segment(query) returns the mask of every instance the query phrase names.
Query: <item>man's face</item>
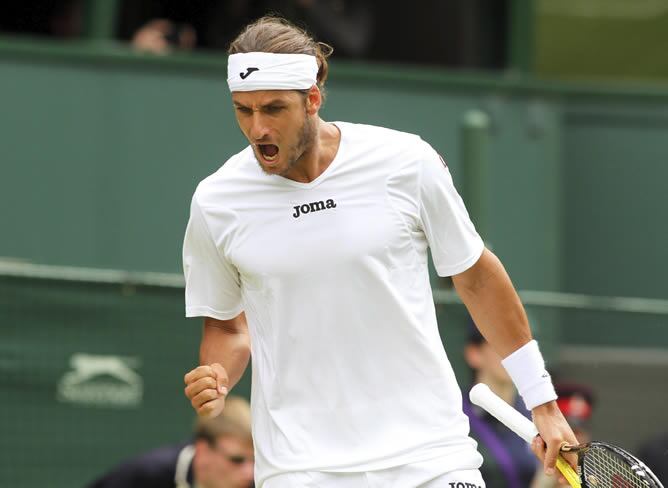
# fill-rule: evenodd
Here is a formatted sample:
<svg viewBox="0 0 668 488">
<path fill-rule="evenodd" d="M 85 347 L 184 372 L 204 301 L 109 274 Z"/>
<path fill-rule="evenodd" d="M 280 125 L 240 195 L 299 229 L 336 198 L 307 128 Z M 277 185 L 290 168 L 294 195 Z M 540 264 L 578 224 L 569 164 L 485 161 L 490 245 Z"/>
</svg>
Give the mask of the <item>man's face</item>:
<svg viewBox="0 0 668 488">
<path fill-rule="evenodd" d="M 249 92 L 234 92 L 232 96 L 236 117 L 241 130 L 252 146 L 256 157 L 263 171 L 269 174 L 286 175 L 295 165 L 306 151 L 312 148 L 316 137 L 315 119 L 313 115 L 318 111 L 313 106 L 313 96 L 310 91 L 308 97 L 295 90 L 262 90 Z"/>
<path fill-rule="evenodd" d="M 252 486 L 254 475 L 254 454 L 252 445 L 248 441 L 231 436 L 219 437 L 213 447 L 203 440 L 197 441 L 194 462 L 194 471 L 197 484 L 203 488 L 248 488 Z"/>
</svg>

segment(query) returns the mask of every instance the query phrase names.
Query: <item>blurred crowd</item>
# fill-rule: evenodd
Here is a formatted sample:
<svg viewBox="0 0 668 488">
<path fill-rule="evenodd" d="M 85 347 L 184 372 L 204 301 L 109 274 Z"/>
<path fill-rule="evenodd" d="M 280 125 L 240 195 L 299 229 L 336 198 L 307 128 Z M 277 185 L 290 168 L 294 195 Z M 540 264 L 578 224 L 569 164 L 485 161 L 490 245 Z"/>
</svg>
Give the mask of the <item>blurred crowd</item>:
<svg viewBox="0 0 668 488">
<path fill-rule="evenodd" d="M 423 0 L 417 5 L 401 2 L 383 2 L 369 0 L 118 0 L 115 24 L 115 40 L 130 43 L 138 49 L 160 54 L 176 50 L 224 50 L 245 24 L 267 13 L 279 14 L 308 29 L 318 40 L 334 46 L 337 58 L 428 64 L 451 67 L 479 69 L 502 69 L 506 63 L 508 0 Z M 84 36 L 87 1 L 82 0 L 27 0 L 20 2 L 6 2 L 0 9 L 0 34 L 43 36 L 64 39 L 75 39 Z"/>
<path fill-rule="evenodd" d="M 88 488 L 251 488 L 254 484 L 254 458 L 251 428 L 250 405 L 243 397 L 228 396 L 223 414 L 213 419 L 197 419 L 191 439 L 181 442 L 156 448 L 129 458 L 114 467 L 94 481 L 88 484 Z"/>
</svg>

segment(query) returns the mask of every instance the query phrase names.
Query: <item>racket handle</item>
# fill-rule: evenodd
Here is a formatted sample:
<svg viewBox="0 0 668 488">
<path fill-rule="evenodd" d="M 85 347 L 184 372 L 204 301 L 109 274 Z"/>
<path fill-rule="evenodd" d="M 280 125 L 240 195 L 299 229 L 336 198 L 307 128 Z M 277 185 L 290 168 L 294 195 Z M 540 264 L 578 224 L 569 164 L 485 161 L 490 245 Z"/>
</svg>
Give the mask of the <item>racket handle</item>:
<svg viewBox="0 0 668 488">
<path fill-rule="evenodd" d="M 562 474 L 572 488 L 581 488 L 581 483 L 579 475 L 576 472 L 565 460 L 561 455 L 558 455 L 556 462 L 556 466 Z"/>
<path fill-rule="evenodd" d="M 496 418 L 528 443 L 530 444 L 538 433 L 536 428 L 532 421 L 527 418 L 491 391 L 487 385 L 482 383 L 478 383 L 470 390 L 469 397 L 472 403 L 482 408 Z"/>
<path fill-rule="evenodd" d="M 532 421 L 527 418 L 491 391 L 489 387 L 482 383 L 478 383 L 469 392 L 470 401 L 488 412 L 520 437 L 530 444 L 538 433 L 536 428 Z M 569 483 L 572 488 L 581 488 L 580 478 L 573 468 L 559 455 L 557 459 L 556 466 Z"/>
</svg>

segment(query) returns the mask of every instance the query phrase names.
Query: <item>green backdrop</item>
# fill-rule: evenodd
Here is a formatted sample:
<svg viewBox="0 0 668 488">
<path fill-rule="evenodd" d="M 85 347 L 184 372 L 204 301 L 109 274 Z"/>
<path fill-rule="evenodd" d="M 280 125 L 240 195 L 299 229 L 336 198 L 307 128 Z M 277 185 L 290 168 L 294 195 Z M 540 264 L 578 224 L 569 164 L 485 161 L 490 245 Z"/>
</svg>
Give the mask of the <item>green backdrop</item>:
<svg viewBox="0 0 668 488">
<path fill-rule="evenodd" d="M 0 277 L 0 388 L 2 403 L 0 418 L 0 486 L 33 487 L 79 487 L 127 457 L 160 445 L 180 442 L 189 438 L 194 417 L 191 406 L 183 394 L 183 375 L 197 363 L 201 321 L 183 319 L 182 288 Z M 233 392 L 247 397 L 251 391 L 248 374 Z"/>
</svg>

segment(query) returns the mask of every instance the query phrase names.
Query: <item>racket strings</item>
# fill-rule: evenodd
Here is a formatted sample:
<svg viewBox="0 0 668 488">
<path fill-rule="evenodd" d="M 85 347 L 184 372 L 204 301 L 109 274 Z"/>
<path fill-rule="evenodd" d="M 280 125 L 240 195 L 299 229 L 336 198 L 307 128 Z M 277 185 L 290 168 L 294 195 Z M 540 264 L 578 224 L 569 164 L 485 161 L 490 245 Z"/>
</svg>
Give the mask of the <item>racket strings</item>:
<svg viewBox="0 0 668 488">
<path fill-rule="evenodd" d="M 593 447 L 584 454 L 583 465 L 583 477 L 592 488 L 646 488 L 651 485 L 643 478 L 636 473 L 626 461 L 622 459 L 613 452 L 606 449 Z"/>
</svg>

